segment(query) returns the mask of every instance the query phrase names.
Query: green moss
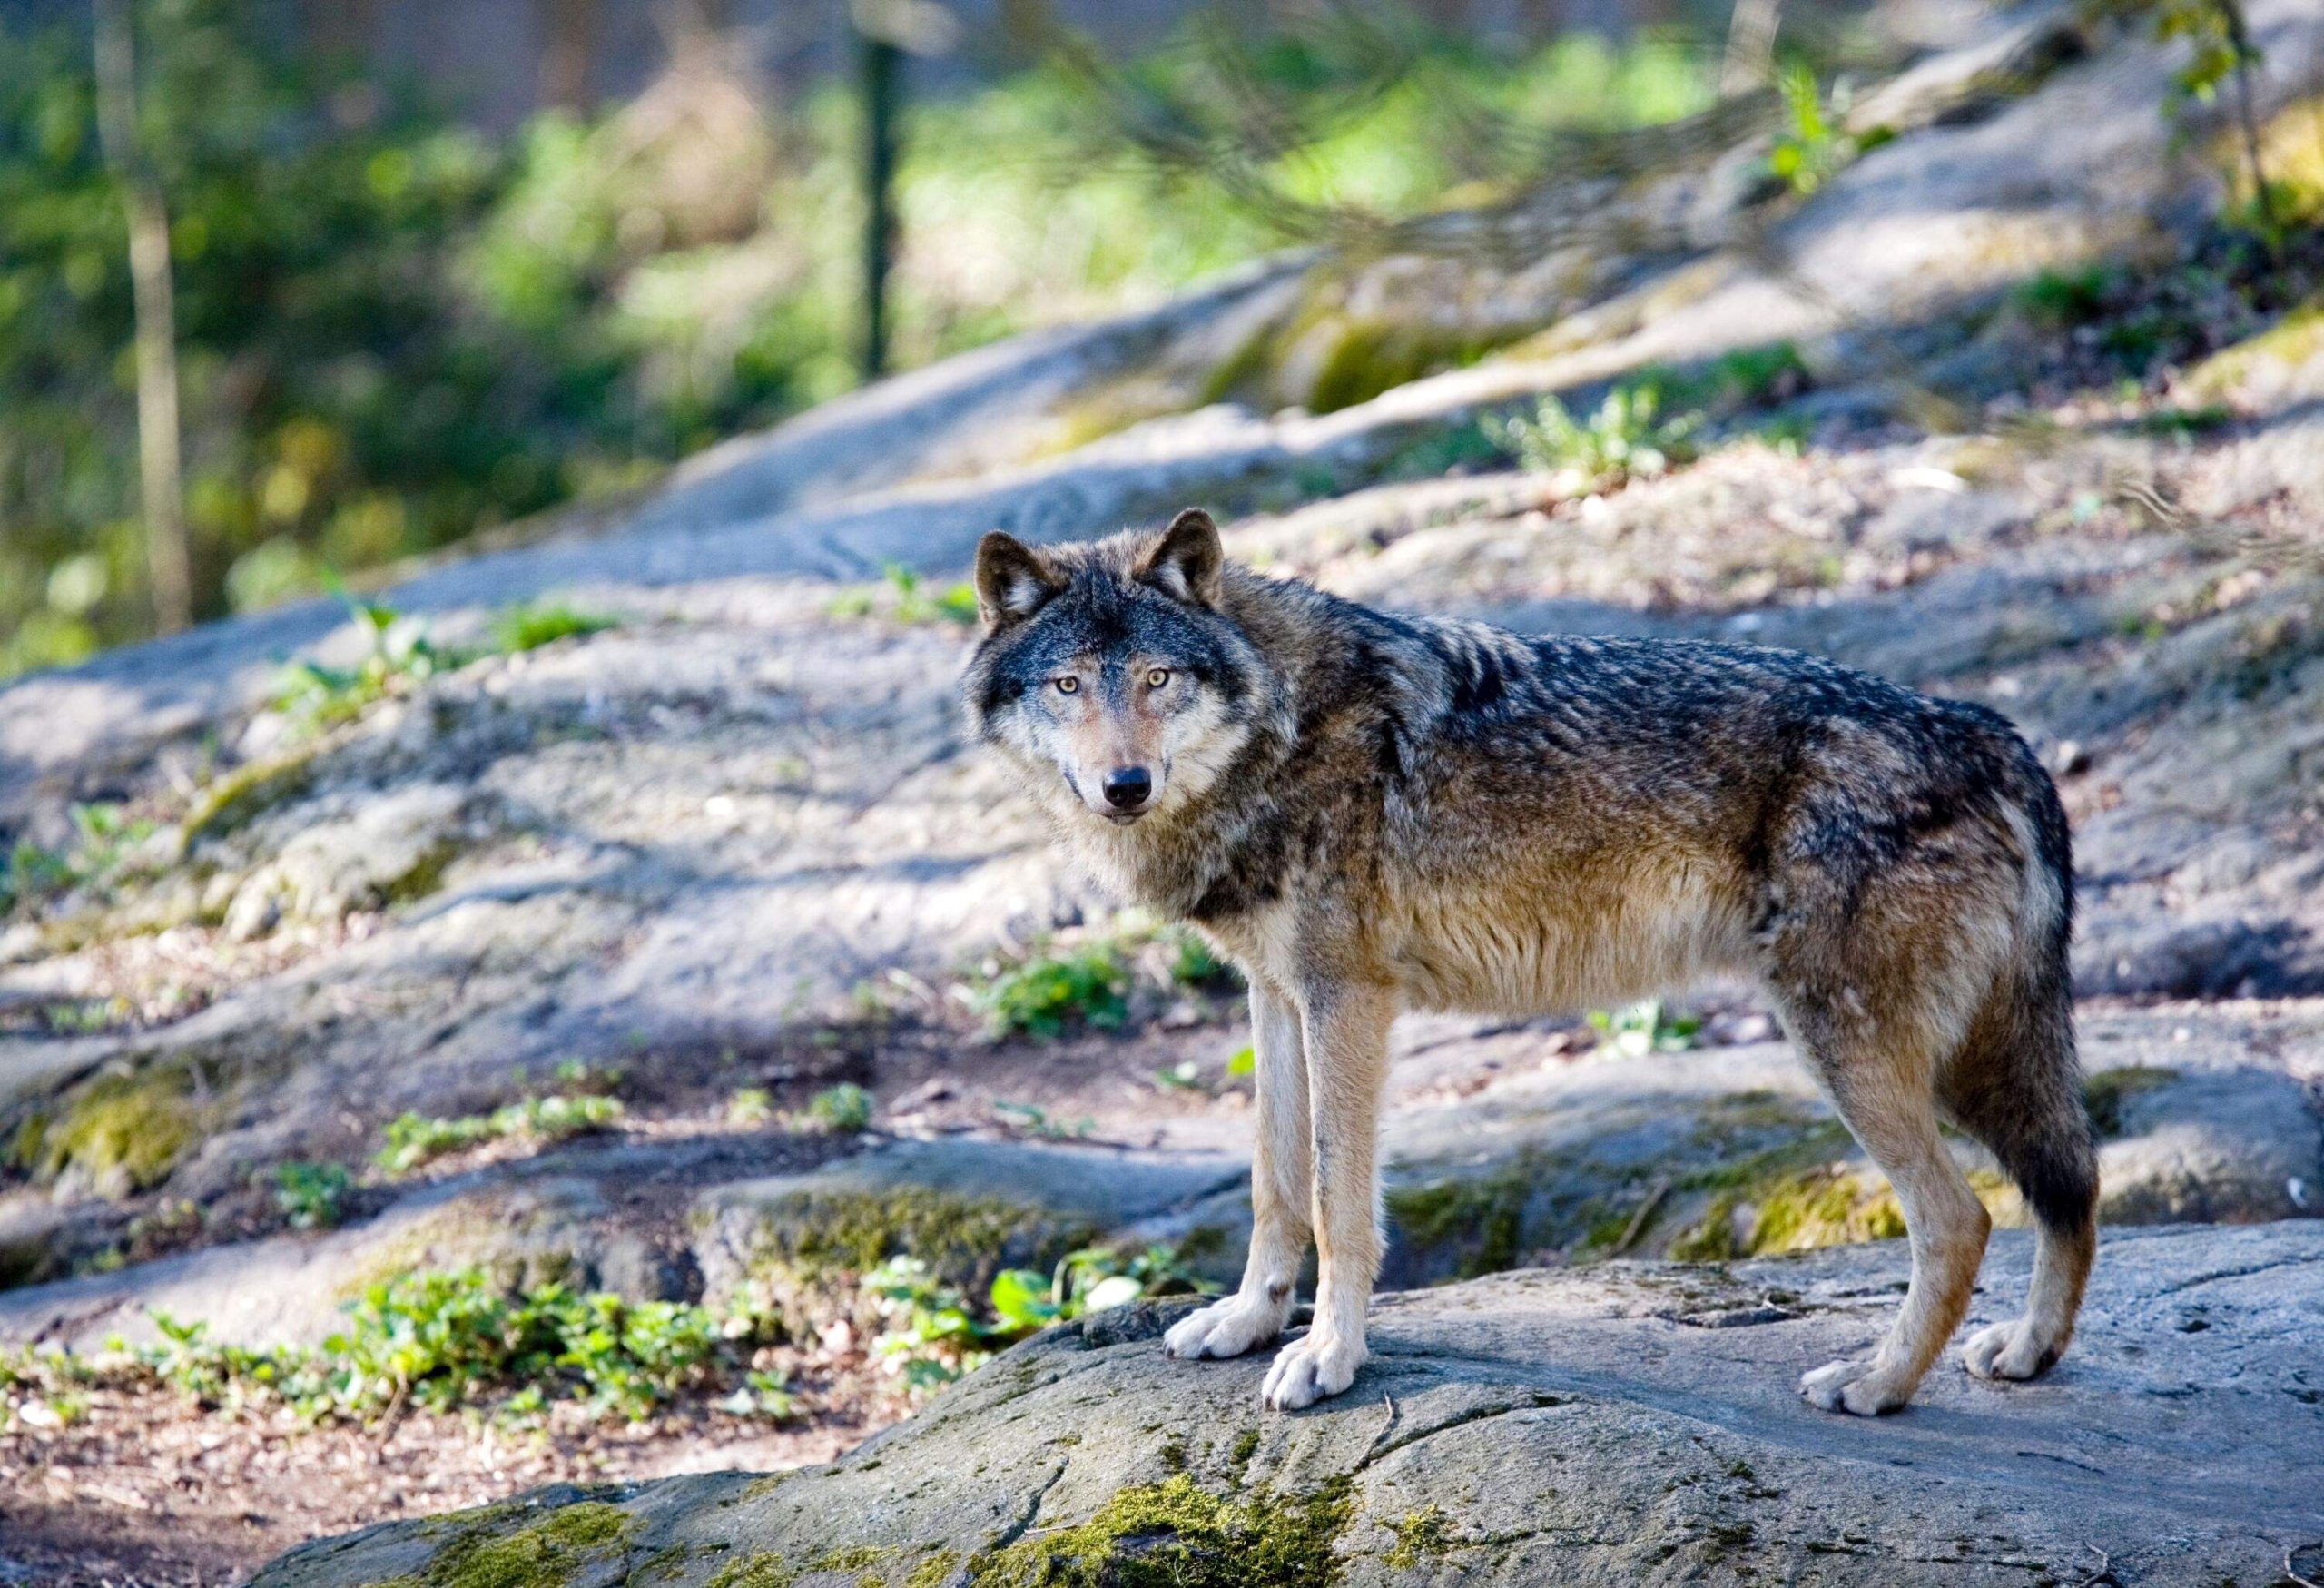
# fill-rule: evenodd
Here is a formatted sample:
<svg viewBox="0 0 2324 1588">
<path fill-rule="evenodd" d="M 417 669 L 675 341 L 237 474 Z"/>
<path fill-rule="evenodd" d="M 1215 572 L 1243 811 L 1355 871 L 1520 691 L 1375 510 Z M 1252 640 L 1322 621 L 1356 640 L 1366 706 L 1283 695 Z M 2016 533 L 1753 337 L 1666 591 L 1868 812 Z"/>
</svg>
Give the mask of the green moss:
<svg viewBox="0 0 2324 1588">
<path fill-rule="evenodd" d="M 2230 395 L 2264 368 L 2292 370 L 2310 362 L 2324 347 L 2324 305 L 2312 304 L 2292 311 L 2269 330 L 2210 356 L 2186 373 L 2182 382 L 2186 390 L 2201 398 Z"/>
<path fill-rule="evenodd" d="M 1902 1213 L 1893 1190 L 1876 1177 L 1825 1169 L 1789 1176 L 1764 1187 L 1756 1198 L 1758 1213 L 1748 1248 L 1752 1255 L 1806 1250 L 1829 1246 L 1898 1238 L 1905 1233 Z"/>
<path fill-rule="evenodd" d="M 1422 1564 L 1424 1559 L 1441 1558 L 1455 1545 L 1448 1523 L 1441 1509 L 1433 1503 L 1405 1516 L 1395 1527 L 1396 1539 L 1384 1559 L 1391 1569 L 1401 1572 L 1412 1570 Z"/>
<path fill-rule="evenodd" d="M 438 890 L 445 873 L 459 851 L 455 843 L 440 843 L 430 846 L 418 857 L 411 868 L 388 883 L 384 891 L 383 902 L 390 906 L 410 902 L 427 897 Z"/>
<path fill-rule="evenodd" d="M 15 1150 L 19 1162 L 45 1181 L 76 1169 L 92 1176 L 100 1187 L 123 1195 L 148 1189 L 163 1180 L 200 1133 L 205 1111 L 192 1098 L 191 1078 L 182 1068 L 172 1067 L 129 1076 L 106 1075 L 84 1085 L 54 1119 L 28 1119 L 19 1131 Z"/>
<path fill-rule="evenodd" d="M 1777 1175 L 1815 1163 L 1827 1162 L 1851 1149 L 1853 1140 L 1844 1125 L 1834 1119 L 1826 1119 L 1798 1129 L 1797 1134 L 1768 1147 L 1691 1172 L 1678 1182 L 1679 1189 L 1693 1190 L 1742 1190 L 1755 1189 Z M 1707 1151 L 1730 1148 L 1745 1129 L 1770 1129 L 1798 1121 L 1797 1110 L 1787 1107 L 1781 1111 L 1770 1105 L 1763 1114 L 1748 1100 L 1755 1094 L 1741 1094 L 1734 1108 L 1706 1116 L 1694 1139 Z"/>
<path fill-rule="evenodd" d="M 2093 1122 L 2102 1137 L 2113 1138 L 2123 1130 L 2123 1106 L 2127 1100 L 2167 1084 L 2178 1078 L 2177 1070 L 2163 1067 L 2132 1066 L 2098 1071 L 2088 1076 L 2083 1084 L 2083 1100 Z"/>
<path fill-rule="evenodd" d="M 1715 1196 L 1701 1219 L 1671 1241 L 1667 1255 L 1673 1260 L 1684 1262 L 1719 1262 L 1730 1260 L 1740 1255 L 1734 1232 L 1736 1197 L 1731 1191 Z"/>
<path fill-rule="evenodd" d="M 1670 1243 L 1668 1256 L 1679 1261 L 1717 1261 L 1903 1237 L 1906 1228 L 1895 1193 L 1879 1176 L 1828 1167 L 1764 1174 L 1741 1187 L 1720 1187 L 1699 1220 Z M 1754 1212 L 1748 1233 L 1738 1237 L 1736 1213 L 1746 1207 Z"/>
<path fill-rule="evenodd" d="M 904 1582 L 904 1588 L 940 1588 L 960 1564 L 960 1557 L 957 1552 L 948 1549 L 938 1549 L 915 1566 Z"/>
<path fill-rule="evenodd" d="M 898 1553 L 895 1549 L 866 1545 L 857 1545 L 828 1552 L 809 1563 L 808 1571 L 813 1573 L 856 1573 L 855 1588 L 885 1588 L 885 1577 L 878 1569 Z"/>
<path fill-rule="evenodd" d="M 1318 414 L 1351 407 L 1427 375 L 1473 363 L 1495 348 L 1517 339 L 1514 332 L 1492 335 L 1393 320 L 1355 320 L 1346 322 L 1322 361 L 1307 395 L 1307 408 Z"/>
<path fill-rule="evenodd" d="M 1308 1496 L 1258 1494 L 1243 1501 L 1212 1496 L 1182 1474 L 1163 1484 L 1122 1490 L 1086 1524 L 1031 1534 L 970 1563 L 973 1588 L 1325 1588 L 1341 1576 L 1334 1544 L 1347 1524 L 1352 1508 L 1346 1481 L 1339 1478 Z"/>
<path fill-rule="evenodd" d="M 763 1552 L 723 1567 L 709 1579 L 706 1588 L 789 1588 L 800 1573 L 788 1565 L 780 1554 Z"/>
<path fill-rule="evenodd" d="M 181 824 L 185 843 L 190 847 L 199 837 L 222 834 L 241 825 L 263 810 L 296 794 L 308 781 L 322 743 L 317 740 L 279 755 L 249 763 L 211 781 L 195 797 Z"/>
<path fill-rule="evenodd" d="M 759 1266 L 776 1265 L 803 1282 L 813 1283 L 860 1275 L 901 1254 L 919 1258 L 942 1281 L 980 1290 L 1001 1267 L 1053 1258 L 1097 1231 L 1059 1228 L 1047 1212 L 992 1198 L 974 1198 L 908 1185 L 875 1190 L 820 1190 L 795 1194 L 771 1211 L 763 1226 Z"/>
<path fill-rule="evenodd" d="M 468 1526 L 439 1550 L 419 1579 L 423 1588 L 563 1588 L 582 1567 L 623 1545 L 633 1525 L 631 1519 L 615 1505 L 600 1502 L 583 1502 L 561 1507 L 531 1525 L 506 1534 L 494 1534 L 499 1516 Z"/>
<path fill-rule="evenodd" d="M 1526 1211 L 1539 1179 L 1529 1159 L 1491 1175 L 1473 1179 L 1456 1178 L 1388 1190 L 1384 1202 L 1402 1241 L 1410 1248 L 1457 1250 L 1461 1277 L 1474 1277 L 1515 1267 L 1520 1257 Z"/>
</svg>

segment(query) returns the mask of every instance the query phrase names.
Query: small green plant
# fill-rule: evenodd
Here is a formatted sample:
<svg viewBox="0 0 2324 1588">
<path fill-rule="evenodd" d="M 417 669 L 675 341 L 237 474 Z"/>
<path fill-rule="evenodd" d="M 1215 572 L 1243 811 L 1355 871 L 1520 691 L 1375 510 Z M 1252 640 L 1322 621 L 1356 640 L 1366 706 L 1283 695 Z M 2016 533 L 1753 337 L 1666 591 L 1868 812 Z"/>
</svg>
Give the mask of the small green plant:
<svg viewBox="0 0 2324 1588">
<path fill-rule="evenodd" d="M 73 883 L 73 872 L 66 854 L 40 846 L 26 839 L 19 839 L 9 850 L 5 866 L 0 868 L 0 914 L 11 912 L 20 904 L 31 904 L 64 890 Z"/>
<path fill-rule="evenodd" d="M 303 1230 L 330 1229 L 340 1223 L 345 1198 L 352 1183 L 348 1169 L 337 1163 L 292 1160 L 276 1165 L 273 1175 L 276 1204 L 292 1228 Z"/>
<path fill-rule="evenodd" d="M 1811 382 L 1812 373 L 1795 343 L 1783 340 L 1759 346 L 1733 350 L 1715 359 L 1706 370 L 1684 383 L 1685 399 L 1723 410 L 1763 405 L 1792 398 Z"/>
<path fill-rule="evenodd" d="M 1380 470 L 1384 479 L 1397 480 L 1440 478 L 1498 466 L 1506 459 L 1507 451 L 1484 421 L 1473 419 L 1422 436 L 1394 453 Z"/>
<path fill-rule="evenodd" d="M 1231 1079 L 1247 1079 L 1255 1077 L 1256 1066 L 1255 1046 L 1246 1045 L 1229 1058 L 1226 1070 L 1226 1076 Z"/>
<path fill-rule="evenodd" d="M 586 636 L 619 626 L 616 618 L 582 612 L 562 603 L 517 605 L 502 611 L 494 622 L 493 634 L 497 650 L 509 656 L 530 651 L 569 637 Z"/>
<path fill-rule="evenodd" d="M 127 851 L 153 835 L 156 824 L 150 820 L 129 816 L 119 804 L 104 803 L 74 804 L 67 813 L 75 831 L 76 843 L 67 863 L 75 878 L 85 879 L 99 876 L 118 867 Z"/>
<path fill-rule="evenodd" d="M 719 1409 L 734 1415 L 761 1417 L 780 1421 L 791 1417 L 795 1408 L 787 1376 L 780 1372 L 753 1370 L 745 1373 L 743 1382 L 731 1395 L 714 1403 Z"/>
<path fill-rule="evenodd" d="M 1551 473 L 1570 470 L 1582 475 L 1590 489 L 1614 488 L 1632 478 L 1654 477 L 1696 455 L 1690 439 L 1704 419 L 1699 410 L 1663 419 L 1663 385 L 1649 380 L 1618 384 L 1608 391 L 1595 414 L 1581 420 L 1555 396 L 1543 397 L 1531 417 L 1521 415 L 1492 420 L 1487 427 L 1498 444 L 1528 471 Z"/>
<path fill-rule="evenodd" d="M 1118 944 L 1097 942 L 1073 950 L 1036 953 L 991 975 L 973 1000 L 995 1036 L 1019 1035 L 1053 1039 L 1076 1023 L 1107 1030 L 1119 1027 L 1128 1017 L 1127 995 L 1131 979 Z"/>
<path fill-rule="evenodd" d="M 920 574 L 901 564 L 890 562 L 882 572 L 895 594 L 894 615 L 899 621 L 914 624 L 945 621 L 966 626 L 976 621 L 979 610 L 974 587 L 965 582 L 954 583 L 931 596 L 924 588 Z"/>
<path fill-rule="evenodd" d="M 548 1144 L 610 1127 L 621 1119 L 625 1110 L 617 1099 L 596 1095 L 528 1097 L 485 1115 L 446 1119 L 427 1117 L 409 1110 L 389 1122 L 377 1162 L 389 1176 L 406 1174 L 435 1159 L 489 1141 L 517 1136 Z"/>
<path fill-rule="evenodd" d="M 560 1088 L 566 1092 L 608 1096 L 617 1091 L 624 1079 L 624 1070 L 618 1066 L 597 1066 L 580 1060 L 567 1059 L 558 1062 L 553 1073 Z"/>
<path fill-rule="evenodd" d="M 2222 404 L 2207 404 L 2193 409 L 2162 408 L 2142 415 L 2133 422 L 2132 428 L 2144 434 L 2167 437 L 2188 437 L 2212 432 L 2234 423 L 2234 411 Z"/>
<path fill-rule="evenodd" d="M 353 720 L 376 703 L 465 659 L 438 649 L 428 638 L 424 625 L 406 621 L 396 608 L 354 597 L 342 588 L 337 593 L 368 639 L 368 652 L 353 668 L 334 668 L 307 657 L 286 664 L 274 699 L 275 708 L 306 732 L 316 732 Z"/>
<path fill-rule="evenodd" d="M 1085 1248 L 1067 1254 L 1049 1275 L 1025 1269 L 1006 1269 L 994 1277 L 980 1309 L 958 1287 L 939 1281 L 925 1263 L 910 1256 L 894 1258 L 864 1276 L 862 1283 L 885 1322 L 873 1352 L 896 1363 L 909 1386 L 918 1393 L 940 1386 L 989 1360 L 993 1349 L 1054 1324 L 1158 1295 L 1202 1292 L 1206 1287 L 1187 1269 L 1177 1249 L 1160 1244 L 1128 1257 L 1108 1248 Z"/>
<path fill-rule="evenodd" d="M 1168 940 L 1171 952 L 1169 973 L 1172 981 L 1180 986 L 1200 990 L 1226 991 L 1241 985 L 1240 974 L 1232 964 L 1217 957 L 1206 939 L 1191 931 L 1178 931 Z"/>
<path fill-rule="evenodd" d="M 872 1096 L 863 1088 L 852 1082 L 842 1082 L 817 1092 L 808 1104 L 806 1118 L 821 1129 L 838 1134 L 856 1133 L 870 1128 L 876 1107 Z"/>
<path fill-rule="evenodd" d="M 314 1348 L 249 1349 L 210 1341 L 204 1325 L 153 1315 L 162 1343 L 140 1354 L 140 1362 L 163 1382 L 204 1405 L 241 1405 L 277 1398 L 310 1422 L 335 1418 L 362 1422 L 405 1403 L 441 1410 L 519 1396 L 518 1411 L 555 1397 L 582 1400 L 596 1409 L 642 1419 L 670 1395 L 708 1378 L 722 1360 L 731 1330 L 703 1307 L 677 1302 L 635 1302 L 610 1293 L 583 1293 L 553 1284 L 511 1293 L 478 1270 L 408 1276 L 371 1286 L 350 1306 L 348 1326 Z"/>
<path fill-rule="evenodd" d="M 33 904 L 84 884 L 103 882 L 118 871 L 136 847 L 153 835 L 157 826 L 151 819 L 130 814 L 123 805 L 106 802 L 71 804 L 66 813 L 74 833 L 72 845 L 64 851 L 49 849 L 25 839 L 16 842 L 0 865 L 0 915 L 11 911 L 19 903 Z"/>
<path fill-rule="evenodd" d="M 1851 153 L 1811 69 L 1803 63 L 1792 62 L 1779 72 L 1777 85 L 1785 105 L 1786 123 L 1768 155 L 1768 171 L 1799 195 L 1812 194 L 1827 182 Z"/>
<path fill-rule="evenodd" d="M 737 1090 L 729 1100 L 725 1112 L 727 1122 L 740 1128 L 757 1128 L 772 1121 L 775 1112 L 770 1092 L 763 1088 L 743 1088 Z"/>
<path fill-rule="evenodd" d="M 988 1361 L 993 1331 L 974 1317 L 965 1296 L 958 1287 L 940 1281 L 924 1261 L 908 1255 L 891 1258 L 863 1276 L 860 1283 L 883 1323 L 872 1354 L 896 1364 L 908 1386 L 919 1393 L 940 1387 Z"/>
<path fill-rule="evenodd" d="M 2094 322 L 2105 315 L 2109 301 L 2122 280 L 2119 272 L 2106 266 L 2094 264 L 2079 268 L 2044 270 L 2011 290 L 2010 300 L 2029 320 L 2053 330 L 2069 330 Z"/>
<path fill-rule="evenodd" d="M 1649 1000 L 1617 1011 L 1591 1011 L 1588 1021 L 1618 1052 L 1635 1057 L 1657 1051 L 1670 1052 L 1691 1049 L 1702 1025 L 1699 1018 L 1668 1014 L 1660 1000 Z"/>
</svg>

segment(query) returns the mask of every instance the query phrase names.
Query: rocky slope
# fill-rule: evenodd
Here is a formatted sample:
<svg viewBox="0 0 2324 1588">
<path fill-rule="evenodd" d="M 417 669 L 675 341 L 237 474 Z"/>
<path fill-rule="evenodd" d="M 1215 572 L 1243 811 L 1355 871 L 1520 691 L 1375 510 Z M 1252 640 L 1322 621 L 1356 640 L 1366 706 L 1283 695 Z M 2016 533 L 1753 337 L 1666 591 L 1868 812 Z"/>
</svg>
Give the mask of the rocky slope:
<svg viewBox="0 0 2324 1588">
<path fill-rule="evenodd" d="M 963 1278 L 1090 1237 L 1174 1243 L 1216 1276 L 1235 1267 L 1248 1116 L 1233 998 L 1053 864 L 998 771 L 965 754 L 950 692 L 968 640 L 950 587 L 984 528 L 1077 537 L 1206 499 L 1239 555 L 1364 599 L 1551 628 L 1713 636 L 1802 646 L 2006 711 L 2057 771 L 2075 821 L 2085 918 L 2075 957 L 2112 1222 L 2299 1220 L 2324 1210 L 2324 566 L 2314 527 L 2324 515 L 2324 252 L 2308 236 L 2263 270 L 2219 227 L 2218 121 L 2166 119 L 2172 49 L 2079 7 L 1935 6 L 1936 47 L 1849 113 L 1869 149 L 1803 201 L 1756 180 L 1765 141 L 1714 148 L 1590 202 L 1614 222 L 1548 239 L 1521 270 L 1476 252 L 1346 266 L 1299 256 L 1118 322 L 1015 341 L 880 387 L 701 459 L 653 494 L 399 584 L 388 637 L 320 603 L 223 625 L 0 689 L 0 836 L 17 845 L 0 968 L 0 1340 L 95 1343 L 162 1307 L 246 1344 L 318 1338 L 367 1279 L 464 1266 L 716 1303 L 789 1287 L 810 1213 L 900 1248 L 927 1210 L 974 1209 L 994 1240 L 958 1258 Z M 1407 1021 L 1393 1078 L 1392 1286 L 1617 1254 L 1734 1258 L 1894 1233 L 1894 1208 L 1744 992 L 1713 987 L 1628 1034 L 1567 1021 Z M 1701 423 L 1684 466 L 1624 481 L 1597 465 L 1521 469 L 1476 421 L 1557 391 L 1583 414 L 1649 366 Z M 397 1116 L 461 1117 L 573 1090 L 616 1092 L 626 1111 L 588 1139 L 547 1148 L 523 1135 L 392 1176 L 374 1158 Z M 992 1038 L 991 981 L 1062 946 L 1121 966 L 1125 1024 Z M 2296 152 L 2324 79 L 2324 18 L 2297 0 L 2256 0 L 2268 136 Z M 320 1161 L 355 1171 L 339 1231 L 289 1230 L 273 1169 Z M 872 1132 L 795 1130 L 784 1114 L 842 1079 L 874 1094 Z M 384 642 L 376 687 L 316 678 L 282 704 L 286 660 L 353 669 Z M 1427 374 L 1438 332 L 1482 360 Z"/>
<path fill-rule="evenodd" d="M 954 1588 L 1044 1583 L 1603 1584 L 1773 1581 L 1805 1584 L 2263 1583 L 2324 1557 L 2324 1419 L 2316 1364 L 2324 1342 L 2324 1225 L 2233 1231 L 2159 1230 L 2110 1239 L 2074 1352 L 2053 1376 L 2029 1387 L 1983 1385 L 1946 1365 L 1913 1411 L 1872 1424 L 1817 1415 L 1793 1395 L 1797 1373 L 1872 1338 L 1906 1269 L 1896 1245 L 1725 1268 L 1620 1264 L 1571 1274 L 1521 1273 L 1383 1300 L 1373 1359 L 1346 1396 L 1291 1417 L 1257 1410 L 1263 1356 L 1222 1365 L 1168 1363 L 1157 1344 L 1169 1312 L 1145 1305 L 1056 1328 L 997 1361 L 921 1415 L 832 1464 L 773 1478 L 717 1474 L 631 1488 L 549 1490 L 512 1505 L 308 1545 L 259 1573 L 261 1588 L 351 1588 L 359 1583 L 621 1583 Z M 2028 1242 L 2004 1238 L 1974 1315 L 1998 1317 L 2023 1297 Z"/>
</svg>

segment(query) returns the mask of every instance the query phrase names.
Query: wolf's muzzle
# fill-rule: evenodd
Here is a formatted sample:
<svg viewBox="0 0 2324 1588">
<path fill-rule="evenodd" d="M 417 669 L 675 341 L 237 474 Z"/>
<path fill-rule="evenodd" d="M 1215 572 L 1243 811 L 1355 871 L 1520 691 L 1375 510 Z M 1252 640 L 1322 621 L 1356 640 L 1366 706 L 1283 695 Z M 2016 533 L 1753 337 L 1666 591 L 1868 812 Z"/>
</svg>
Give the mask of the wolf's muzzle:
<svg viewBox="0 0 2324 1588">
<path fill-rule="evenodd" d="M 1153 791 L 1153 779 L 1145 767 L 1131 766 L 1115 769 L 1105 775 L 1101 784 L 1101 791 L 1108 804 L 1122 815 L 1134 815 L 1147 804 Z"/>
</svg>

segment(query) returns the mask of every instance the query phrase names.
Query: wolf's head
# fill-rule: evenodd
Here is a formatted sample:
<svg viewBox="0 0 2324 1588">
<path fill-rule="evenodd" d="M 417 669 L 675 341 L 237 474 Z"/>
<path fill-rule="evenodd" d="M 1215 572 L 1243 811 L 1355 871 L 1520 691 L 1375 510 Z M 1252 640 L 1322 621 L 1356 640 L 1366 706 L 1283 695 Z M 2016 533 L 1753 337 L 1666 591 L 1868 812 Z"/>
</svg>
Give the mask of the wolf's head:
<svg viewBox="0 0 2324 1588">
<path fill-rule="evenodd" d="M 1226 576 L 1217 528 L 1206 512 L 1188 508 L 1160 533 L 1134 533 L 1038 551 L 997 530 L 982 538 L 974 577 L 985 631 L 963 683 L 973 731 L 1026 769 L 1037 794 L 1068 819 L 1128 826 L 1181 809 L 1213 784 L 1246 743 L 1269 691 L 1265 658 L 1222 607 Z"/>
</svg>

